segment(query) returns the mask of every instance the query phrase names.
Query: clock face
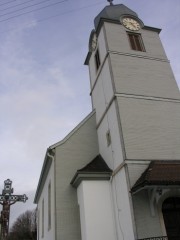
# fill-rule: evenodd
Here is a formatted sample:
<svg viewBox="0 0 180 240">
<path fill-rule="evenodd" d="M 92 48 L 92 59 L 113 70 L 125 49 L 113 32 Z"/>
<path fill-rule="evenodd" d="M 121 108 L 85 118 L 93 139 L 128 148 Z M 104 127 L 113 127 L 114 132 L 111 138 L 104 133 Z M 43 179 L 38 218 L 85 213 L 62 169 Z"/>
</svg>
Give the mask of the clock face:
<svg viewBox="0 0 180 240">
<path fill-rule="evenodd" d="M 95 33 L 92 39 L 91 46 L 93 52 L 96 48 L 97 44 L 97 37 Z"/>
<path fill-rule="evenodd" d="M 124 19 L 123 17 L 122 23 L 126 28 L 130 30 L 137 31 L 141 28 L 140 24 L 134 19 L 129 17 L 125 17 Z"/>
</svg>

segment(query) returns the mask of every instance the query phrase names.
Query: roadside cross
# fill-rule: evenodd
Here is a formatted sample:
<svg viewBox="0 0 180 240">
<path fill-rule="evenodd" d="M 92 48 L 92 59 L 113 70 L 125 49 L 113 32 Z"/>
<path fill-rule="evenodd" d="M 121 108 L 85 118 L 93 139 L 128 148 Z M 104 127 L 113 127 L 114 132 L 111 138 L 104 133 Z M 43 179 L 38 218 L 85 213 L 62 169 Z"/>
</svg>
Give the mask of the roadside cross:
<svg viewBox="0 0 180 240">
<path fill-rule="evenodd" d="M 9 179 L 8 179 L 4 181 L 4 190 L 3 188 L 2 193 L 0 196 L 0 204 L 2 205 L 2 209 L 0 217 L 1 231 L 0 235 L 1 237 L 0 239 L 5 240 L 8 238 L 9 226 L 10 207 L 10 206 L 15 203 L 18 202 L 23 202 L 25 203 L 28 198 L 27 197 L 24 193 L 24 195 L 12 195 L 13 191 L 12 185 L 12 181 Z"/>
</svg>

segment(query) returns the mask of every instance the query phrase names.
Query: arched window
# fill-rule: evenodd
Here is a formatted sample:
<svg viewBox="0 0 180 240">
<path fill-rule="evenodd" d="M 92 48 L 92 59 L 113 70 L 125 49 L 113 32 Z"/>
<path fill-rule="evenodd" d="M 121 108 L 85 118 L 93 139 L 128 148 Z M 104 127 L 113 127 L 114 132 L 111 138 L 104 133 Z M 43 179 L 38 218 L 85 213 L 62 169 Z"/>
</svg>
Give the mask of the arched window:
<svg viewBox="0 0 180 240">
<path fill-rule="evenodd" d="M 170 197 L 172 198 L 167 198 L 163 203 L 162 207 L 162 211 L 164 219 L 164 221 L 168 238 L 168 240 L 180 240 L 180 197 Z"/>
</svg>

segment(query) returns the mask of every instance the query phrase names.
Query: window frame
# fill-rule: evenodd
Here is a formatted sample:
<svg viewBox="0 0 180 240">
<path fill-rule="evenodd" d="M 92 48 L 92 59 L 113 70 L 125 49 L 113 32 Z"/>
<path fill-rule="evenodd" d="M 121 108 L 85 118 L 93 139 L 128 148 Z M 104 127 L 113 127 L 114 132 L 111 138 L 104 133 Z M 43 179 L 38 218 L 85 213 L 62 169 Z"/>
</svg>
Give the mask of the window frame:
<svg viewBox="0 0 180 240">
<path fill-rule="evenodd" d="M 52 229 L 51 228 L 51 182 L 50 180 L 48 187 L 48 230 Z"/>
<path fill-rule="evenodd" d="M 140 33 L 128 32 L 127 33 L 129 42 L 132 50 L 143 52 L 147 51 L 145 49 L 145 47 L 142 39 L 142 35 Z"/>
<path fill-rule="evenodd" d="M 106 139 L 108 148 L 110 146 L 112 141 L 111 140 L 111 134 L 109 129 L 106 133 Z"/>
<path fill-rule="evenodd" d="M 96 70 L 97 72 L 101 64 L 100 56 L 99 51 L 99 50 L 97 47 L 95 54 L 94 53 L 95 62 Z"/>
<path fill-rule="evenodd" d="M 42 228 L 41 231 L 42 229 L 41 234 L 42 238 L 44 238 L 44 198 L 42 201 L 42 216 L 41 214 L 42 218 L 41 224 L 43 224 L 41 226 Z"/>
<path fill-rule="evenodd" d="M 41 239 L 40 238 L 40 209 L 38 209 L 37 212 L 37 228 L 38 226 L 37 231 L 37 240 Z"/>
</svg>

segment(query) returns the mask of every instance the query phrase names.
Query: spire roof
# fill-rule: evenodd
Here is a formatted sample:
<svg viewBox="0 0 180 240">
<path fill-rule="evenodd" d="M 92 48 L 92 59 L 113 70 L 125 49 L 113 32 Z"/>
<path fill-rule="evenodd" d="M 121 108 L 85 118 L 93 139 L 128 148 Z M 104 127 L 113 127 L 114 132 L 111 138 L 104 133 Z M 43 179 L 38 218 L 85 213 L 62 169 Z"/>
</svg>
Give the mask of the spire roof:
<svg viewBox="0 0 180 240">
<path fill-rule="evenodd" d="M 106 19 L 114 21 L 119 21 L 121 16 L 124 15 L 130 15 L 136 17 L 138 17 L 138 15 L 133 11 L 124 5 L 122 4 L 119 4 L 115 5 L 111 5 L 107 6 L 98 14 L 94 20 L 95 29 L 97 29 L 98 25 L 99 25 L 100 19 Z"/>
<path fill-rule="evenodd" d="M 82 181 L 85 180 L 109 180 L 111 176 L 112 172 L 112 171 L 108 166 L 104 160 L 101 156 L 102 155 L 97 155 L 92 161 L 82 168 L 78 170 L 77 171 L 71 181 L 72 186 L 73 186 L 77 188 Z"/>
</svg>

